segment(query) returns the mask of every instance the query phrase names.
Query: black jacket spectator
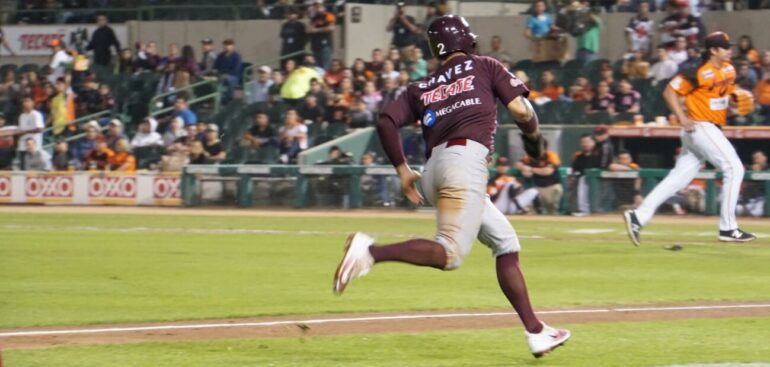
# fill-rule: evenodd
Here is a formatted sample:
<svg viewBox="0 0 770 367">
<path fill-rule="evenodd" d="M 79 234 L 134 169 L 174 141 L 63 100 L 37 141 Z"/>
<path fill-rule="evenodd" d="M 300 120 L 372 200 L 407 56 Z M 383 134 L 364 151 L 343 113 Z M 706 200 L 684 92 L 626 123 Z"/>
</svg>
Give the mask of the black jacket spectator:
<svg viewBox="0 0 770 367">
<path fill-rule="evenodd" d="M 306 36 L 306 29 L 305 24 L 299 21 L 296 13 L 292 12 L 286 22 L 282 26 L 280 33 L 280 38 L 282 39 L 281 56 L 304 50 L 307 41 Z M 293 58 L 297 63 L 301 62 L 302 54 Z"/>
<path fill-rule="evenodd" d="M 111 59 L 110 47 L 115 47 L 116 54 L 120 52 L 120 44 L 112 28 L 107 25 L 107 19 L 104 15 L 97 16 L 97 22 L 99 26 L 94 32 L 86 49 L 94 52 L 94 60 L 95 64 L 103 66 L 109 66 Z"/>
</svg>

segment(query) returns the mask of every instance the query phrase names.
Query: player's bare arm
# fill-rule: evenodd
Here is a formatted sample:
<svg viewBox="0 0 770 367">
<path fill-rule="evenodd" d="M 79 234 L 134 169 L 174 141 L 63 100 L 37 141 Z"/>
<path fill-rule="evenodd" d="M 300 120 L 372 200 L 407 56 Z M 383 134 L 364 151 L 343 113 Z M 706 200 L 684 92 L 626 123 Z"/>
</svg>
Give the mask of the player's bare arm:
<svg viewBox="0 0 770 367">
<path fill-rule="evenodd" d="M 688 132 L 694 132 L 695 128 L 693 123 L 684 111 L 680 97 L 670 86 L 664 90 L 663 96 L 670 110 L 674 113 L 683 129 Z"/>
</svg>

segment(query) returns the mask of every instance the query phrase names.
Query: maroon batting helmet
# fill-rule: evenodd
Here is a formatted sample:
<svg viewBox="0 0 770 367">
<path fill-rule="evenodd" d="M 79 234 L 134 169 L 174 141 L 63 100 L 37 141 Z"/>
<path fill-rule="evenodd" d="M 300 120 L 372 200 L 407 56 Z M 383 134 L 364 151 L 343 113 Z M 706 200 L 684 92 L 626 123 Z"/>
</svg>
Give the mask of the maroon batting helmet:
<svg viewBox="0 0 770 367">
<path fill-rule="evenodd" d="M 442 59 L 453 52 L 461 51 L 466 53 L 471 54 L 476 52 L 477 36 L 472 32 L 468 23 L 463 17 L 454 15 L 445 15 L 434 20 L 429 26 L 427 32 L 431 49 L 435 57 Z"/>
</svg>

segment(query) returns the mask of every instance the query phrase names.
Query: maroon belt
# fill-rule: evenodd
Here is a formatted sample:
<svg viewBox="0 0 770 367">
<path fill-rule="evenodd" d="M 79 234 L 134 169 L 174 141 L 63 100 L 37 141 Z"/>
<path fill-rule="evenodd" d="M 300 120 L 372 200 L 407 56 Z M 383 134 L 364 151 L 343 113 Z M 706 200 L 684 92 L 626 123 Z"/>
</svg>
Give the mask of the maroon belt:
<svg viewBox="0 0 770 367">
<path fill-rule="evenodd" d="M 446 146 L 446 147 L 457 146 L 466 146 L 467 142 L 467 139 L 465 138 L 455 138 L 447 141 Z"/>
</svg>

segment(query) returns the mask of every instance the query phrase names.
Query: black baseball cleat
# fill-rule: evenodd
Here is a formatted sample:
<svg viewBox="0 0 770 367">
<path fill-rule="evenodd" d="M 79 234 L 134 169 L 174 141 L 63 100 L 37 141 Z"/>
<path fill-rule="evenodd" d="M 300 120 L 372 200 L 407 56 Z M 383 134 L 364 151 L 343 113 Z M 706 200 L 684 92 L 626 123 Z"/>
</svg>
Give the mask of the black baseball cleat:
<svg viewBox="0 0 770 367">
<path fill-rule="evenodd" d="M 627 232 L 631 241 L 637 248 L 640 244 L 640 232 L 642 227 L 638 220 L 634 211 L 632 210 L 628 210 L 623 213 L 624 220 L 626 225 Z"/>
<path fill-rule="evenodd" d="M 718 237 L 719 241 L 726 242 L 749 242 L 755 240 L 756 236 L 750 233 L 745 232 L 738 228 L 732 230 L 722 231 L 720 230 Z"/>
</svg>

